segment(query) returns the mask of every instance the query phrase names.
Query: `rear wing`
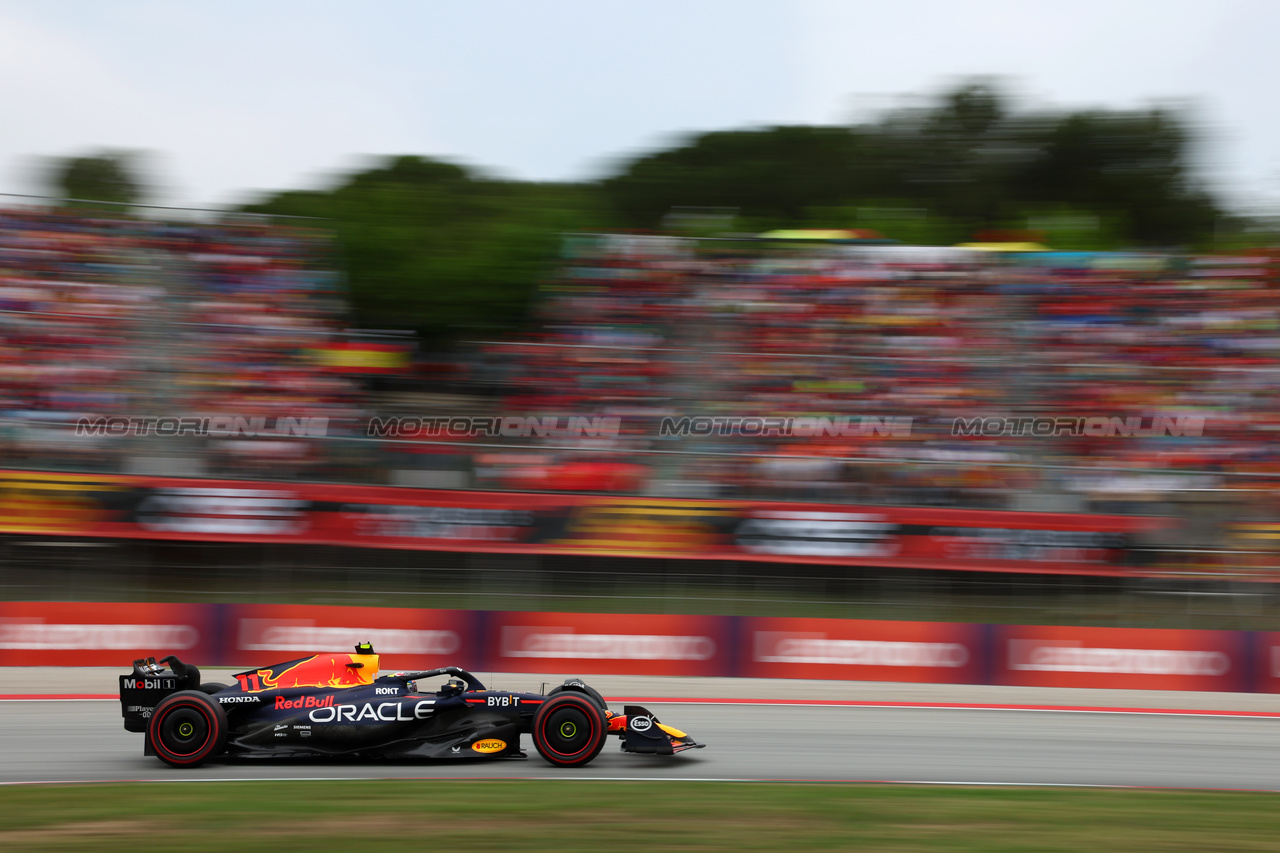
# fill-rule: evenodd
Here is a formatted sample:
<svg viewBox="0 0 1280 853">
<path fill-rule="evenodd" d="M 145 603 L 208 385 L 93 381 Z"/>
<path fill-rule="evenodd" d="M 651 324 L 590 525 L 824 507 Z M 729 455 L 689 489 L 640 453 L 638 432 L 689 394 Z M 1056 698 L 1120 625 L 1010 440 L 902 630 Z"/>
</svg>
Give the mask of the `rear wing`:
<svg viewBox="0 0 1280 853">
<path fill-rule="evenodd" d="M 145 732 L 154 707 L 166 696 L 181 690 L 196 689 L 200 683 L 200 672 L 196 666 L 182 663 L 177 657 L 170 655 L 157 662 L 154 657 L 135 660 L 131 674 L 119 676 L 119 692 L 124 728 L 132 732 Z"/>
</svg>

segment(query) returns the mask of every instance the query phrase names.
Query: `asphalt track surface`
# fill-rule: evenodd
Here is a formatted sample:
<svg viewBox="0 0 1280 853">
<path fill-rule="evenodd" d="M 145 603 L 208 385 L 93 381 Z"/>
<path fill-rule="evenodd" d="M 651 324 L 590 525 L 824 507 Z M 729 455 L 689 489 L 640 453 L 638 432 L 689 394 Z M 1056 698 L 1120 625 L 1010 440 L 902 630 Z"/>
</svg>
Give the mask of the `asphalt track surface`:
<svg viewBox="0 0 1280 853">
<path fill-rule="evenodd" d="M 178 771 L 142 754 L 142 736 L 123 731 L 117 701 L 57 699 L 0 701 L 0 783 L 160 780 L 164 781 L 395 778 L 882 781 L 963 784 L 1126 786 L 1166 788 L 1280 790 L 1280 716 L 1271 711 L 1118 712 L 1061 708 L 920 706 L 872 704 L 715 704 L 685 700 L 646 703 L 665 722 L 684 729 L 709 747 L 665 758 L 622 755 L 613 737 L 592 765 L 572 770 L 554 768 L 539 759 L 528 738 L 522 739 L 530 757 L 526 760 L 386 761 L 243 759 Z"/>
</svg>

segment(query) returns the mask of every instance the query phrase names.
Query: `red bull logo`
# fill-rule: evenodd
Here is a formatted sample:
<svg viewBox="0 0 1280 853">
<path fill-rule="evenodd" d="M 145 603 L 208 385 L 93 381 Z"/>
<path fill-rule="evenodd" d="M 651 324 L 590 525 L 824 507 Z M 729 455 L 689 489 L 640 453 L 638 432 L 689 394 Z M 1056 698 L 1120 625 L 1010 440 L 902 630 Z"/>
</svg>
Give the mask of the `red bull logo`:
<svg viewBox="0 0 1280 853">
<path fill-rule="evenodd" d="M 378 676 L 378 656 L 374 654 L 318 654 L 310 657 L 278 666 L 235 675 L 242 689 L 247 692 L 258 692 L 266 690 L 304 687 L 321 688 L 338 688 L 371 684 Z"/>
<path fill-rule="evenodd" d="M 277 697 L 274 706 L 276 710 L 281 710 L 330 707 L 334 705 L 334 696 L 332 694 L 324 697 L 308 696 L 302 696 L 291 699 L 284 697 Z"/>
</svg>

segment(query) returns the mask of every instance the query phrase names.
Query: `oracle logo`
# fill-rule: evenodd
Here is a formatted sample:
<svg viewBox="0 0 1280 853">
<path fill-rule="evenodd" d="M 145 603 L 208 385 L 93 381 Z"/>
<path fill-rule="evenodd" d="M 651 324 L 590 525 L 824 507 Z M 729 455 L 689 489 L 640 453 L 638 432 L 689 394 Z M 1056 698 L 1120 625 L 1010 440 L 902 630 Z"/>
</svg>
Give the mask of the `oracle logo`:
<svg viewBox="0 0 1280 853">
<path fill-rule="evenodd" d="M 361 705 L 347 704 L 319 707 L 309 712 L 308 719 L 315 723 L 347 722 L 356 723 L 367 721 L 376 723 L 381 722 L 410 721 L 426 719 L 433 713 L 434 700 L 420 700 L 411 705 L 407 703 L 365 703 Z"/>
</svg>

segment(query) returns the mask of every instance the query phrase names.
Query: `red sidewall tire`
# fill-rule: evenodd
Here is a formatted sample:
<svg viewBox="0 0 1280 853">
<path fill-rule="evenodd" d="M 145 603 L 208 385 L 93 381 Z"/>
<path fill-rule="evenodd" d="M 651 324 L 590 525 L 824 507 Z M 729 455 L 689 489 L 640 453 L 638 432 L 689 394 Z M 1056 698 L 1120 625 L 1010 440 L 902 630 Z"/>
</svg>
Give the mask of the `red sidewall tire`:
<svg viewBox="0 0 1280 853">
<path fill-rule="evenodd" d="M 572 687 L 558 686 L 554 688 L 547 694 L 548 698 L 553 697 L 565 692 L 578 692 L 589 697 L 603 710 L 607 710 L 607 704 L 599 692 L 588 686 L 584 685 L 580 687 Z"/>
<path fill-rule="evenodd" d="M 535 715 L 532 731 L 535 747 L 541 756 L 552 765 L 564 767 L 579 767 L 587 764 L 599 754 L 607 737 L 607 723 L 603 712 L 591 698 L 578 692 L 563 692 L 546 700 Z"/>
<path fill-rule="evenodd" d="M 167 764 L 177 767 L 194 767 L 224 750 L 227 734 L 226 714 L 220 704 L 198 691 L 182 691 L 166 697 L 155 707 L 148 725 L 148 737 L 157 756 Z"/>
</svg>

